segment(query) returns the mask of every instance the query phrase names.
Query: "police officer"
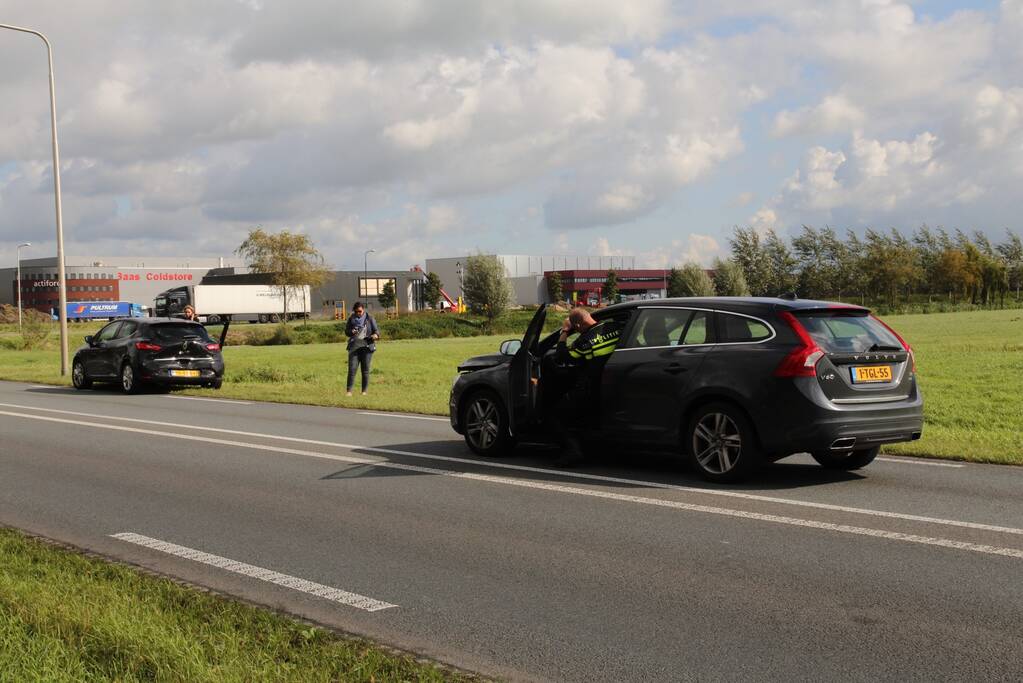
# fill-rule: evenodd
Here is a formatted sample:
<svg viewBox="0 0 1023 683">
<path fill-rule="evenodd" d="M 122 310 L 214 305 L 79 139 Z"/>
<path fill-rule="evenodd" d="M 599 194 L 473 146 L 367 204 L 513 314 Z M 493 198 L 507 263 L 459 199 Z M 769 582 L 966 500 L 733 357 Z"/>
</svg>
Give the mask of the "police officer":
<svg viewBox="0 0 1023 683">
<path fill-rule="evenodd" d="M 587 415 L 599 415 L 601 374 L 607 359 L 619 343 L 623 325 L 621 321 L 612 318 L 599 323 L 585 309 L 577 308 L 572 310 L 563 325 L 558 340 L 556 358 L 559 365 L 575 375 L 569 382 L 570 387 L 559 403 L 555 413 L 555 427 L 562 438 L 564 453 L 555 463 L 564 466 L 579 465 L 584 459 L 581 441 Z M 568 338 L 573 332 L 578 332 L 578 337 L 569 345 Z"/>
</svg>

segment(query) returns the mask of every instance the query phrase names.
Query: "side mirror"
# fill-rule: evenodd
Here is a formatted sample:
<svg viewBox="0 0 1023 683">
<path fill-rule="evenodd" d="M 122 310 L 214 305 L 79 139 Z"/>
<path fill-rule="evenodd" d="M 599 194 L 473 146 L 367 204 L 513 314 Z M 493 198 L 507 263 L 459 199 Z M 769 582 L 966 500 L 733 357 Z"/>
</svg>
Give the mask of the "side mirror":
<svg viewBox="0 0 1023 683">
<path fill-rule="evenodd" d="M 89 335 L 91 336 L 86 336 L 85 335 L 84 340 L 87 344 L 91 346 L 93 343 L 93 336 Z"/>
<path fill-rule="evenodd" d="M 515 355 L 521 347 L 521 341 L 517 339 L 510 339 L 512 340 L 507 340 L 501 343 L 499 350 L 500 354 L 511 356 Z"/>
</svg>

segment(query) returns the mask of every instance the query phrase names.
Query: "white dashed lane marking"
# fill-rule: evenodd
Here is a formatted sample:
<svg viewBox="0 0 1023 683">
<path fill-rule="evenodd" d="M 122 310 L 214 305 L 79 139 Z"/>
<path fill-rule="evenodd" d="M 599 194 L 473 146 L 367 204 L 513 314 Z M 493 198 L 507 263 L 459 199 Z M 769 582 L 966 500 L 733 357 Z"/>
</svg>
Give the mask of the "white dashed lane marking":
<svg viewBox="0 0 1023 683">
<path fill-rule="evenodd" d="M 389 603 L 285 574 L 194 549 L 138 534 L 125 532 L 110 535 L 113 538 L 164 553 L 196 562 L 312 595 L 319 598 L 371 612 L 379 611 L 398 606 Z"/>
<path fill-rule="evenodd" d="M 449 422 L 449 418 L 436 417 L 419 415 L 407 414 L 388 413 L 364 411 L 360 411 L 358 414 L 363 415 L 381 417 L 390 417 L 431 421 Z"/>
<path fill-rule="evenodd" d="M 875 460 L 893 463 L 911 465 L 915 465 L 950 468 L 962 468 L 966 465 L 959 463 L 936 462 L 919 460 L 913 460 L 902 458 L 879 457 Z"/>
<path fill-rule="evenodd" d="M 168 398 L 182 400 L 204 401 L 225 403 L 237 405 L 252 405 L 252 402 L 243 401 L 239 400 L 219 399 L 199 397 L 181 396 L 163 396 L 163 398 Z"/>
</svg>

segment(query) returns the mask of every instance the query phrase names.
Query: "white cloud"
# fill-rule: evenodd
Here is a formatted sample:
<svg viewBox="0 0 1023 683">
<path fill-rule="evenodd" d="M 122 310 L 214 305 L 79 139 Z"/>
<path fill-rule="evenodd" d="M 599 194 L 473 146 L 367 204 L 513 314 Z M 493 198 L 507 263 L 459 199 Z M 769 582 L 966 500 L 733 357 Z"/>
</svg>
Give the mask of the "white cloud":
<svg viewBox="0 0 1023 683">
<path fill-rule="evenodd" d="M 380 2 L 204 3 L 192 0 L 158 4 L 111 0 L 82 3 L 0 1 L 4 20 L 40 27 L 54 39 L 68 239 L 86 247 L 105 241 L 145 252 L 162 246 L 167 233 L 198 248 L 230 251 L 248 226 L 304 226 L 319 237 L 332 260 L 343 260 L 359 239 L 374 239 L 395 259 L 419 258 L 425 249 L 454 250 L 471 234 L 483 249 L 514 242 L 520 250 L 543 252 L 578 239 L 561 231 L 644 224 L 641 244 L 660 244 L 665 255 L 707 257 L 732 223 L 746 219 L 780 229 L 822 219 L 854 224 L 898 220 L 1001 225 L 1017 220 L 1013 197 L 1023 176 L 1023 0 L 1005 0 L 997 11 L 959 11 L 928 19 L 905 1 L 750 0 L 746 3 L 591 0 L 525 1 L 385 0 Z M 42 242 L 52 233 L 47 106 L 39 44 L 16 36 L 0 43 L 0 260 L 21 240 Z M 700 216 L 713 247 L 693 236 L 678 239 L 669 205 Z M 773 166 L 772 159 L 792 159 L 798 144 L 805 152 L 797 168 Z M 737 196 L 737 183 L 759 190 Z"/>
</svg>

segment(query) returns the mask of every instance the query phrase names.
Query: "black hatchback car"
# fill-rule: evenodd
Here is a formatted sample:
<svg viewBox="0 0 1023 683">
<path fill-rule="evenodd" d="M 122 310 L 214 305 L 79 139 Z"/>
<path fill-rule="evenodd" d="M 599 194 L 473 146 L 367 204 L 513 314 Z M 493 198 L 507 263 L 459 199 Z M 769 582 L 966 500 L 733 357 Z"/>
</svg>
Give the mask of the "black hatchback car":
<svg viewBox="0 0 1023 683">
<path fill-rule="evenodd" d="M 625 325 L 619 346 L 608 358 L 601 377 L 601 390 L 590 416 L 593 435 L 603 441 L 619 441 L 638 446 L 679 450 L 705 478 L 719 482 L 737 479 L 761 463 L 808 451 L 825 468 L 856 469 L 871 463 L 882 444 L 919 439 L 922 429 L 922 405 L 912 348 L 894 331 L 863 307 L 817 301 L 764 298 L 718 297 L 655 300 L 615 305 L 593 313 L 598 321 L 614 318 Z M 549 418 L 563 390 L 563 374 L 554 362 L 557 333 L 541 336 L 547 309 L 540 307 L 522 339 L 505 341 L 497 354 L 472 358 L 461 365 L 450 394 L 450 422 L 476 454 L 499 455 L 520 439 L 541 440 L 551 427 Z"/>
<path fill-rule="evenodd" d="M 170 387 L 178 385 L 198 385 L 219 389 L 222 384 L 224 364 L 221 348 L 226 327 L 220 341 L 215 341 L 200 323 L 170 318 L 116 319 L 106 325 L 95 335 L 85 337 L 86 345 L 76 351 L 72 366 L 72 382 L 77 389 L 87 389 L 95 382 L 118 382 L 125 393 L 137 393 L 144 384 L 154 384 Z"/>
</svg>

